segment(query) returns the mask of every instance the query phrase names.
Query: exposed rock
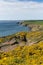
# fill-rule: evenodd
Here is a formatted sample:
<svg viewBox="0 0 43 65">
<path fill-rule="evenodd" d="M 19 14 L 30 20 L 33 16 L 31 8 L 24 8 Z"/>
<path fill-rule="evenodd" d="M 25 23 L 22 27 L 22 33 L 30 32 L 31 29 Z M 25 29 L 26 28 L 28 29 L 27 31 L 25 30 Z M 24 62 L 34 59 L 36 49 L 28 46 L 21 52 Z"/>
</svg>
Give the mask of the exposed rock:
<svg viewBox="0 0 43 65">
<path fill-rule="evenodd" d="M 37 24 L 29 24 L 21 22 L 21 25 L 29 27 L 31 31 L 34 31 L 43 30 L 43 25 Z"/>
</svg>

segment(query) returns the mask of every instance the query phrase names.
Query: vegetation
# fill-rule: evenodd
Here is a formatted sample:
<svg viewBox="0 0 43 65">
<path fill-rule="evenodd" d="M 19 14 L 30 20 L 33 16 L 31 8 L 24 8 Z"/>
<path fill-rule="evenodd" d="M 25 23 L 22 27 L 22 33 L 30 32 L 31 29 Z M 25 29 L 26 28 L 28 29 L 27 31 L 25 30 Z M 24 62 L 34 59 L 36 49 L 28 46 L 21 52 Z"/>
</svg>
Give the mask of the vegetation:
<svg viewBox="0 0 43 65">
<path fill-rule="evenodd" d="M 16 47 L 13 51 L 7 52 L 1 52 L 0 55 L 0 65 L 43 65 L 43 41 L 39 42 L 38 44 L 34 44 L 31 46 L 27 46 L 19 47 L 21 46 Z"/>
<path fill-rule="evenodd" d="M 20 22 L 21 25 L 26 26 L 30 28 L 30 31 L 37 31 L 41 30 L 39 31 L 43 30 L 43 20 L 26 20 L 22 22 Z"/>
<path fill-rule="evenodd" d="M 9 43 L 12 43 L 12 44 L 10 44 L 10 46 L 9 47 L 14 45 L 14 48 L 12 49 L 12 47 L 10 48 L 10 51 L 9 50 L 4 52 L 1 50 L 1 46 L 0 46 L 0 49 L 1 51 L 0 51 L 0 65 L 43 65 L 43 21 L 41 20 L 40 21 L 38 20 L 38 22 L 34 20 L 33 21 L 26 21 L 21 23 L 29 24 L 28 25 L 31 24 L 30 26 L 31 27 L 32 24 L 32 30 L 33 28 L 36 29 L 36 27 L 40 27 L 40 26 L 36 26 L 40 24 L 42 27 L 41 27 L 42 29 L 38 30 L 37 31 L 35 30 L 35 31 L 29 31 L 29 32 L 20 32 L 15 34 L 4 37 L 0 37 L 0 45 L 2 45 L 3 48 L 3 44 L 5 44 L 6 41 L 9 44 Z M 15 45 L 18 45 L 15 47 Z M 4 47 L 6 49 L 7 47 Z M 33 24 L 35 24 L 35 26 Z M 36 24 L 38 24 L 36 25 Z M 15 40 L 17 40 L 15 41 Z M 41 21 L 41 22 L 40 22 Z M 21 44 L 21 45 L 20 44 Z"/>
<path fill-rule="evenodd" d="M 1 50 L 0 55 L 0 65 L 43 65 L 43 31 L 36 31 L 38 32 L 35 31 L 33 32 L 21 32 L 14 35 L 17 37 L 17 41 L 19 39 L 20 42 L 20 40 L 25 41 L 23 40 L 22 40 L 24 36 L 26 36 L 26 40 L 28 40 L 25 45 L 23 46 L 19 46 L 19 45 L 11 51 L 6 52 L 2 52 Z M 28 43 L 29 45 L 29 42 L 28 41 L 31 40 L 30 45 L 31 43 L 32 42 L 36 41 L 38 42 L 34 42 L 36 43 L 31 45 L 30 46 L 26 44 Z M 12 37 L 7 37 L 10 39 Z M 19 36 L 20 36 L 21 37 L 19 37 Z M 14 37 L 13 36 L 13 38 L 14 38 Z"/>
<path fill-rule="evenodd" d="M 21 22 L 21 25 L 23 23 L 24 24 L 28 24 L 26 25 L 31 24 L 36 24 L 40 25 L 38 24 L 43 25 L 43 20 L 23 20 L 25 21 Z"/>
<path fill-rule="evenodd" d="M 21 32 L 7 36 L 3 37 L 0 37 L 0 43 L 4 43 L 4 42 L 12 40 L 14 37 L 17 41 L 19 38 L 23 38 L 24 34 L 25 36 L 27 32 Z"/>
<path fill-rule="evenodd" d="M 0 38 L 0 43 L 6 42 L 7 41 L 11 41 L 13 38 L 17 40 L 15 41 L 19 41 L 17 42 L 22 41 L 27 41 L 25 40 L 29 41 L 30 40 L 34 42 L 34 41 L 38 41 L 39 39 L 39 41 L 43 40 L 43 31 L 31 31 L 29 32 L 21 32 L 8 36 Z"/>
</svg>

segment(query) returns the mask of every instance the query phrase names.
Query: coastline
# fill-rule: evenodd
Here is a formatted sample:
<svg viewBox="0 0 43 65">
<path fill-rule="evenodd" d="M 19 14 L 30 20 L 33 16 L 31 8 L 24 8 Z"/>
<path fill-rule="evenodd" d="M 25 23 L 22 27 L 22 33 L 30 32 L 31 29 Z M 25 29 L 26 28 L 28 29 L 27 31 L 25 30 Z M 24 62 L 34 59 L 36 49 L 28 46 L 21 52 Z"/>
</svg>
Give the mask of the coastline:
<svg viewBox="0 0 43 65">
<path fill-rule="evenodd" d="M 42 41 L 43 41 L 43 31 L 31 31 L 29 32 L 20 32 L 16 34 L 3 38 L 1 39 L 3 40 L 0 39 L 2 42 L 0 44 L 0 51 L 4 51 L 5 52 L 13 50 L 15 47 L 22 46 L 30 46 L 34 44 L 36 44 Z M 9 50 L 8 48 L 9 46 Z M 6 49 L 6 50 L 5 51 L 5 49 Z"/>
<path fill-rule="evenodd" d="M 43 30 L 43 21 L 40 23 L 40 22 L 37 23 L 37 22 L 34 23 L 33 21 L 29 21 L 27 20 L 27 21 L 21 22 L 19 24 L 30 28 L 31 31 L 39 31 L 39 30 L 41 31 L 41 30 Z M 37 21 L 37 20 L 36 21 Z"/>
<path fill-rule="evenodd" d="M 10 35 L 15 34 L 21 31 L 28 31 L 29 28 L 21 25 L 20 24 L 19 25 L 17 21 L 11 22 L 13 21 L 9 22 L 3 23 L 5 22 L 1 23 L 0 24 L 0 37 L 4 37 Z"/>
<path fill-rule="evenodd" d="M 40 29 L 40 25 L 37 25 L 35 24 L 34 25 L 29 23 L 28 25 L 26 24 L 23 25 L 24 22 L 22 22 L 22 24 L 21 24 L 21 22 L 20 23 L 18 22 L 17 24 L 19 24 L 23 26 L 29 27 L 31 28 L 30 31 L 27 32 L 27 31 L 26 32 L 19 32 L 15 34 L 9 35 L 8 36 L 0 37 L 0 49 L 5 51 L 4 49 L 6 49 L 6 51 L 8 51 L 8 47 L 9 47 L 9 49 L 12 49 L 13 50 L 15 46 L 17 47 L 17 46 L 25 46 L 26 44 L 27 46 L 31 46 L 32 44 L 35 44 L 38 43 L 43 40 L 43 25 L 41 26 L 41 29 Z M 3 48 L 5 48 L 3 49 Z M 7 48 L 7 49 L 6 48 Z"/>
<path fill-rule="evenodd" d="M 18 64 L 22 65 L 26 65 L 26 64 L 29 65 L 33 65 L 31 64 L 36 65 L 36 63 L 39 65 L 41 64 L 39 63 L 43 63 L 43 27 L 42 30 L 37 30 L 36 32 L 36 30 L 34 27 L 35 30 L 33 31 L 26 32 L 28 31 L 24 32 L 18 32 L 18 33 L 7 36 L 0 38 L 0 65 L 12 65 L 10 64 L 15 65 L 20 65 Z M 9 61 L 9 59 L 10 59 L 10 60 Z M 40 59 L 41 59 L 41 60 L 40 61 Z M 37 63 L 37 61 L 38 61 L 38 62 Z M 24 64 L 24 63 L 25 63 L 25 64 Z"/>
</svg>

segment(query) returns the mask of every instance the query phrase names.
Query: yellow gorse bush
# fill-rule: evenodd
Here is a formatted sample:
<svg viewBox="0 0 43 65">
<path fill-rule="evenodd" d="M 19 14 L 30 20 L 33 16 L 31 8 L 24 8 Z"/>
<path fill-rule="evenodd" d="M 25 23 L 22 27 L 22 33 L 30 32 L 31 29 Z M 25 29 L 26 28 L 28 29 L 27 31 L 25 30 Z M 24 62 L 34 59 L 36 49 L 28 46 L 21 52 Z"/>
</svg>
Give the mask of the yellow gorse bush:
<svg viewBox="0 0 43 65">
<path fill-rule="evenodd" d="M 29 44 L 28 40 L 31 40 L 31 42 L 34 42 L 34 40 L 39 42 L 35 42 L 37 43 L 31 45 L 30 47 L 29 45 L 19 46 L 19 45 L 15 48 L 13 48 L 15 49 L 9 52 L 0 52 L 0 65 L 43 65 L 43 32 L 41 31 L 36 31 L 38 32 L 35 31 L 33 32 L 26 33 L 22 32 L 21 32 L 15 35 L 18 37 L 19 37 L 19 35 L 21 40 L 25 34 L 27 41 L 28 42 L 25 42 Z M 0 42 L 3 40 L 5 39 L 1 39 Z M 11 38 L 9 37 L 8 37 L 9 39 Z M 22 43 L 24 43 L 23 41 Z M 12 35 L 12 37 L 13 37 L 13 36 Z"/>
<path fill-rule="evenodd" d="M 39 42 L 38 44 L 34 44 L 31 46 L 22 46 L 24 47 L 19 46 L 12 51 L 8 52 L 0 52 L 0 65 L 43 65 L 43 42 Z"/>
</svg>

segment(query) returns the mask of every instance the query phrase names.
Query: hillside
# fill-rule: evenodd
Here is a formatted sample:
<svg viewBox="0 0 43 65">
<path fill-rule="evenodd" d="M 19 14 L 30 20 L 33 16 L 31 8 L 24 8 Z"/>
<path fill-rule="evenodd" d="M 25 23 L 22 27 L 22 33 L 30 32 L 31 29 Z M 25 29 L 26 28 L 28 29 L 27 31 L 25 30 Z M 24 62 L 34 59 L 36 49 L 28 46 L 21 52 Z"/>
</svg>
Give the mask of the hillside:
<svg viewBox="0 0 43 65">
<path fill-rule="evenodd" d="M 21 47 L 21 46 L 16 47 L 13 51 L 7 52 L 1 52 L 0 55 L 0 65 L 43 65 L 43 41 L 39 42 L 38 44 L 34 44 L 31 46 L 25 46 Z"/>
<path fill-rule="evenodd" d="M 28 45 L 29 46 L 33 44 L 40 43 L 38 42 L 43 41 L 43 31 L 31 31 L 29 32 L 21 32 L 14 34 L 13 35 L 1 38 L 0 39 L 0 43 L 1 41 L 0 46 L 0 51 L 5 51 L 6 52 L 14 49 L 15 47 Z"/>
<path fill-rule="evenodd" d="M 26 25 L 23 21 L 22 24 L 20 23 L 22 25 L 26 26 L 30 26 L 31 30 L 27 32 L 23 32 L 22 30 L 22 32 L 18 32 L 18 33 L 7 36 L 3 37 L 0 37 L 0 65 L 43 65 L 43 21 L 39 23 L 35 21 L 36 22 L 32 21 L 29 23 L 27 20 Z M 41 29 L 40 27 L 41 25 Z M 34 31 L 33 29 L 34 27 Z M 28 22 L 28 23 L 27 24 L 27 22 Z M 36 27 L 37 27 L 37 28 L 36 29 Z"/>
<path fill-rule="evenodd" d="M 22 22 L 20 22 L 21 25 L 29 27 L 31 31 L 36 31 L 43 30 L 43 20 L 26 20 Z"/>
</svg>

